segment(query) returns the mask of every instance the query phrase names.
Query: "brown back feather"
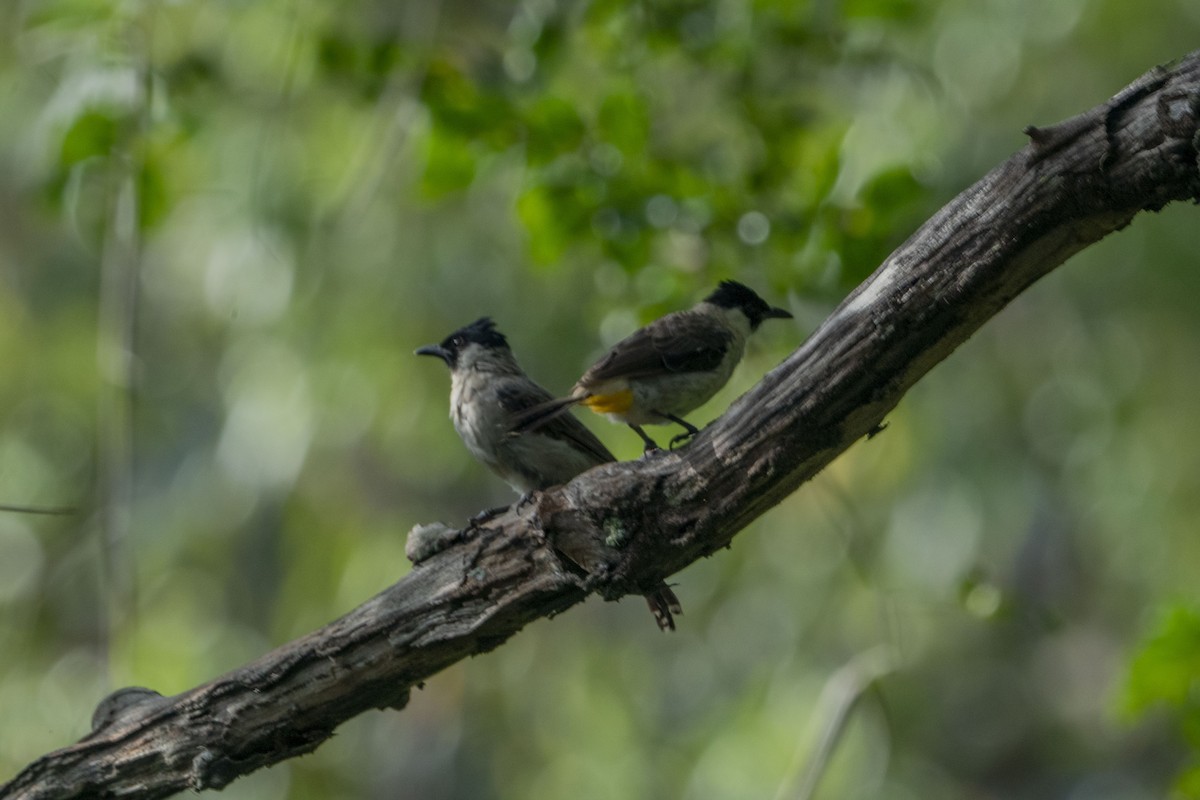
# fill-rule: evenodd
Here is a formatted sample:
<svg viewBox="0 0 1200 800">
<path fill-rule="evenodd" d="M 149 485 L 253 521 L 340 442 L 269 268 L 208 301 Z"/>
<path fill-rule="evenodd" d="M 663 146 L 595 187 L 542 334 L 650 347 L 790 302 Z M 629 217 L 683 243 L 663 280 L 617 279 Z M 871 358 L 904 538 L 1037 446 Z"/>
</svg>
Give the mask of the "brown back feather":
<svg viewBox="0 0 1200 800">
<path fill-rule="evenodd" d="M 581 377 L 576 387 L 585 390 L 612 380 L 641 378 L 669 373 L 699 372 L 714 369 L 720 364 L 734 338 L 732 333 L 710 314 L 691 309 L 669 314 L 640 329 L 615 345 Z"/>
</svg>

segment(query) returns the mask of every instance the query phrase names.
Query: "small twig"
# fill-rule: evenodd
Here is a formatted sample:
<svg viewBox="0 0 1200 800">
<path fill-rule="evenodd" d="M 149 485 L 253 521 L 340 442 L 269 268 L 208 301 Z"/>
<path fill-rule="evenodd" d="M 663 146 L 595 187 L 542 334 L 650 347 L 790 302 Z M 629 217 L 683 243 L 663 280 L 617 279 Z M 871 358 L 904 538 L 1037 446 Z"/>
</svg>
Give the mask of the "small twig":
<svg viewBox="0 0 1200 800">
<path fill-rule="evenodd" d="M 139 88 L 124 135 L 108 155 L 110 179 L 106 225 L 99 267 L 99 292 L 97 313 L 96 361 L 100 384 L 96 402 L 96 445 L 97 477 L 95 501 L 100 540 L 99 576 L 104 598 L 105 650 L 119 626 L 135 609 L 134 554 L 128 542 L 133 489 L 134 434 L 132 393 L 135 385 L 139 279 L 142 254 L 140 181 L 144 165 L 142 141 L 149 129 L 154 82 L 150 65 L 150 42 L 154 3 L 147 4 L 142 17 L 133 19 L 124 34 L 130 38 Z"/>
<path fill-rule="evenodd" d="M 796 800 L 811 800 L 845 729 L 853 709 L 861 697 L 876 681 L 897 669 L 901 661 L 891 646 L 880 645 L 857 655 L 831 675 L 822 689 L 813 718 L 822 725 L 818 740 L 802 770 L 799 782 L 793 792 L 790 788 L 792 780 L 785 780 L 776 794 L 776 800 L 792 797 Z M 793 763 L 798 765 L 802 746 L 797 748 Z"/>
<path fill-rule="evenodd" d="M 60 515 L 65 516 L 77 514 L 79 509 L 72 507 L 51 507 L 31 506 L 15 504 L 0 503 L 0 512 L 20 513 L 42 515 Z"/>
</svg>

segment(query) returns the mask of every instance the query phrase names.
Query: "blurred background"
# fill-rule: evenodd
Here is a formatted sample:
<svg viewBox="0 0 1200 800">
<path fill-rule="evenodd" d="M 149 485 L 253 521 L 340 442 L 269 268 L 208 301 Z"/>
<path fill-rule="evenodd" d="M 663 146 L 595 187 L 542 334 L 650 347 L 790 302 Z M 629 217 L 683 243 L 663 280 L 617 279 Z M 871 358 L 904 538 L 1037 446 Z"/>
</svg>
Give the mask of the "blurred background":
<svg viewBox="0 0 1200 800">
<path fill-rule="evenodd" d="M 176 694 L 340 616 L 406 574 L 405 534 L 416 522 L 456 522 L 514 495 L 469 457 L 448 422 L 446 369 L 411 352 L 484 314 L 493 316 L 529 373 L 562 392 L 601 350 L 649 319 L 693 303 L 722 278 L 737 278 L 796 313 L 796 323 L 765 325 L 727 390 L 690 418 L 703 425 L 787 354 L 929 214 L 1024 144 L 1022 126 L 1052 123 L 1101 103 L 1152 66 L 1182 56 L 1200 43 L 1200 6 L 1192 0 L 1118 0 L 575 2 L 228 0 L 20 0 L 0 7 L 0 503 L 75 508 L 67 517 L 0 513 L 0 778 L 87 733 L 92 708 L 111 689 L 132 684 Z M 675 577 L 686 612 L 675 635 L 660 635 L 640 599 L 580 606 L 432 679 L 404 711 L 361 715 L 315 753 L 237 781 L 223 798 L 1146 798 L 1200 795 L 1200 536 L 1197 209 L 1180 205 L 1139 219 L 1035 285 L 916 387 L 889 418 L 886 433 L 857 446 L 719 553 Z M 640 453 L 633 433 L 590 416 L 586 421 L 622 459 Z M 808 792 L 818 751 L 829 753 L 815 795 Z M 840 737 L 824 734 L 848 712 Z"/>
</svg>

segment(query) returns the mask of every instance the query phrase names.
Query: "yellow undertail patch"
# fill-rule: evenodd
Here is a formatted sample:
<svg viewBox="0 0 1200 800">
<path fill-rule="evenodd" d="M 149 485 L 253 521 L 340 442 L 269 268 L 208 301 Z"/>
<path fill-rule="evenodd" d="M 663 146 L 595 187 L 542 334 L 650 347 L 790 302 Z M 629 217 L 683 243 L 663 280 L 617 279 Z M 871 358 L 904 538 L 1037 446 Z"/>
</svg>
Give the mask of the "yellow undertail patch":
<svg viewBox="0 0 1200 800">
<path fill-rule="evenodd" d="M 624 390 L 612 394 L 592 395 L 580 402 L 598 414 L 620 414 L 626 412 L 633 404 L 633 394 L 631 390 Z"/>
</svg>

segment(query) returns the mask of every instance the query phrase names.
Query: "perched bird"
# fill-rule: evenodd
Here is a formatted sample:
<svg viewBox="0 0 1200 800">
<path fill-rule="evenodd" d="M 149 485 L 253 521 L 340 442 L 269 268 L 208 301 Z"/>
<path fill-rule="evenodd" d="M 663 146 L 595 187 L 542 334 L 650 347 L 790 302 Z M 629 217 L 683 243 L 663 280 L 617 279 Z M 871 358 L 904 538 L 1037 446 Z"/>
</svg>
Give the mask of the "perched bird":
<svg viewBox="0 0 1200 800">
<path fill-rule="evenodd" d="M 561 415 L 528 432 L 513 432 L 515 418 L 525 411 L 553 400 L 553 396 L 524 373 L 512 354 L 504 335 L 497 331 L 491 319 L 484 317 L 450 334 L 439 344 L 420 347 L 414 353 L 440 357 L 451 370 L 450 418 L 470 453 L 526 498 L 533 492 L 566 483 L 582 472 L 616 459 L 594 434 L 572 415 Z M 673 614 L 683 613 L 678 600 L 666 583 L 646 598 L 660 628 L 674 630 Z M 478 521 L 503 511 L 504 507 L 483 512 Z"/>
<path fill-rule="evenodd" d="M 743 354 L 747 338 L 767 318 L 793 318 L 788 310 L 772 307 L 744 284 L 724 280 L 710 295 L 690 309 L 665 315 L 617 343 L 579 379 L 568 396 L 538 406 L 520 415 L 515 430 L 528 434 L 560 418 L 569 406 L 580 404 L 632 428 L 644 441 L 646 453 L 658 447 L 643 429 L 642 425 L 676 423 L 686 430 L 671 440 L 672 445 L 699 432 L 682 417 L 704 403 L 725 385 Z"/>
</svg>

